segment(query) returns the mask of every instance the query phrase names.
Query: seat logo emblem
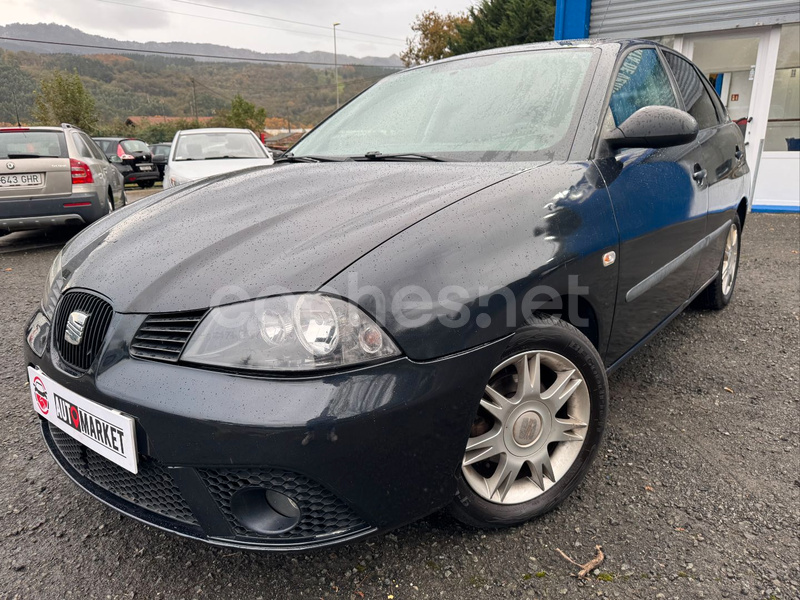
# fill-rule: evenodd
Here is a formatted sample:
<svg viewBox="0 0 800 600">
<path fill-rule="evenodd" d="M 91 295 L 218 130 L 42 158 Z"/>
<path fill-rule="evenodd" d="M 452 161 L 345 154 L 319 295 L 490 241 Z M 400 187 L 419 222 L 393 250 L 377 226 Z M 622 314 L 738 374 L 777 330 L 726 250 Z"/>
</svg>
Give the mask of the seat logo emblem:
<svg viewBox="0 0 800 600">
<path fill-rule="evenodd" d="M 10 170 L 12 170 L 15 168 L 15 164 L 12 162 L 7 162 L 6 164 L 6 168 Z"/>
<path fill-rule="evenodd" d="M 68 316 L 64 337 L 66 342 L 76 346 L 81 343 L 86 323 L 90 315 L 80 311 L 74 311 Z"/>
</svg>

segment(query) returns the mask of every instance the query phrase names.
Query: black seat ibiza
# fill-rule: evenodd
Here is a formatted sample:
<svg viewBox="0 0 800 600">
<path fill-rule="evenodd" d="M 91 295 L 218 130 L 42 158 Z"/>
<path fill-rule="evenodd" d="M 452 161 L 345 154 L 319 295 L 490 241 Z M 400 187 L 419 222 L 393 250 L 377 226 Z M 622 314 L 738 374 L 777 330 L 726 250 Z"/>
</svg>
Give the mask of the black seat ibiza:
<svg viewBox="0 0 800 600">
<path fill-rule="evenodd" d="M 223 545 L 283 550 L 318 547 L 397 527 L 446 506 L 463 522 L 484 528 L 518 524 L 554 508 L 581 483 L 602 438 L 609 394 L 606 376 L 693 300 L 721 310 L 732 297 L 750 183 L 741 134 L 700 72 L 682 56 L 648 41 L 554 43 L 506 48 L 441 61 L 388 76 L 329 117 L 274 165 L 199 181 L 139 201 L 82 231 L 55 259 L 41 304 L 27 327 L 26 357 L 32 398 L 48 448 L 65 473 L 87 492 L 128 515 L 176 533 Z"/>
</svg>

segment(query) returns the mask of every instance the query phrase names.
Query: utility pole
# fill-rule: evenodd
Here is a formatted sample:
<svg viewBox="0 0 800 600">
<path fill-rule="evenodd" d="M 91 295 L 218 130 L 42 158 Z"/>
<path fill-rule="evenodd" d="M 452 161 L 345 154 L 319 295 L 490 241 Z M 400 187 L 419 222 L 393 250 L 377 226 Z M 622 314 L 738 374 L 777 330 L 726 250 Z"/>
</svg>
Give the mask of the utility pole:
<svg viewBox="0 0 800 600">
<path fill-rule="evenodd" d="M 338 111 L 340 104 L 339 82 L 338 73 L 338 56 L 337 52 L 336 31 L 336 27 L 341 24 L 338 22 L 333 23 L 334 50 L 335 77 L 336 93 L 336 107 Z"/>
<path fill-rule="evenodd" d="M 199 126 L 199 122 L 197 110 L 196 87 L 194 78 L 189 78 L 191 79 L 193 95 L 193 109 L 195 120 L 196 125 Z"/>
</svg>

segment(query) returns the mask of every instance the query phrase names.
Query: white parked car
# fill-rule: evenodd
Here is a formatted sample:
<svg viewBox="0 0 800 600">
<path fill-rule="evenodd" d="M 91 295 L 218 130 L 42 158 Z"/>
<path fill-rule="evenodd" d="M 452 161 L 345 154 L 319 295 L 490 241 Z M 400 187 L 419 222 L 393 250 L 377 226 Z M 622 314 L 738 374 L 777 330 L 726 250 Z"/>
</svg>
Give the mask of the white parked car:
<svg viewBox="0 0 800 600">
<path fill-rule="evenodd" d="M 173 139 L 171 150 L 164 173 L 163 188 L 168 188 L 212 176 L 236 171 L 255 166 L 273 164 L 273 158 L 254 133 L 246 129 L 220 128 L 207 128 L 178 131 Z"/>
</svg>

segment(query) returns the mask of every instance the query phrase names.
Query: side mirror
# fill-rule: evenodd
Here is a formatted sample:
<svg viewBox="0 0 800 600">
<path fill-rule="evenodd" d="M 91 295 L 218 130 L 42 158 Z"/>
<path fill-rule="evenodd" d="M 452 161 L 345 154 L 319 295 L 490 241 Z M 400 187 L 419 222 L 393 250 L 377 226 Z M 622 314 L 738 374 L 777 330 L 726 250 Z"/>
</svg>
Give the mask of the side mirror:
<svg viewBox="0 0 800 600">
<path fill-rule="evenodd" d="M 121 158 L 117 155 L 107 155 L 109 162 L 114 163 L 122 163 Z"/>
<path fill-rule="evenodd" d="M 664 106 L 647 106 L 638 110 L 606 136 L 605 141 L 611 149 L 626 148 L 661 148 L 681 145 L 689 143 L 695 140 L 698 134 L 699 128 L 697 121 L 688 113 L 675 108 Z"/>
</svg>

